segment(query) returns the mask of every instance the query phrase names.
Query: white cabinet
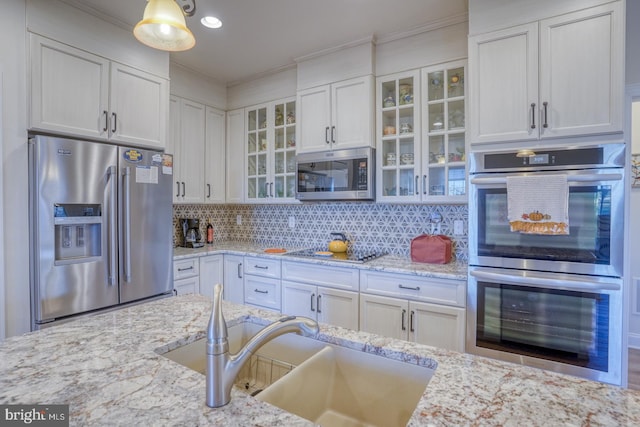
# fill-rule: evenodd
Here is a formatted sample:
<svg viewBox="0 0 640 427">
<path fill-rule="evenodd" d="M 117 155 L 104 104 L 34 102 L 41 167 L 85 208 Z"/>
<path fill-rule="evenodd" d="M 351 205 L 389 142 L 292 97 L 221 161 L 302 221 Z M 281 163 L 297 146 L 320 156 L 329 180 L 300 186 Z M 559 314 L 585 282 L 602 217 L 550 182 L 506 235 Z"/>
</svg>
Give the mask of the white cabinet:
<svg viewBox="0 0 640 427">
<path fill-rule="evenodd" d="M 292 98 L 252 107 L 246 109 L 246 202 L 256 202 L 295 201 L 295 165 L 296 143 L 296 101 Z"/>
<path fill-rule="evenodd" d="M 172 140 L 166 151 L 173 155 L 174 197 L 174 203 L 203 203 L 205 191 L 204 180 L 205 130 L 205 106 L 199 103 L 175 96 L 170 96 L 170 132 Z"/>
<path fill-rule="evenodd" d="M 309 317 L 322 322 L 358 331 L 359 312 L 358 269 L 323 266 L 311 264 L 288 262 L 282 262 L 282 313 L 290 315 L 300 315 Z"/>
<path fill-rule="evenodd" d="M 470 37 L 469 42 L 470 108 L 470 143 L 481 143 L 522 140 L 532 140 L 618 132 L 622 132 L 622 121 L 624 60 L 623 49 L 624 42 L 623 3 L 619 1 L 491 33 Z"/>
<path fill-rule="evenodd" d="M 166 143 L 169 89 L 166 79 L 126 66 L 35 34 L 30 34 L 30 62 L 31 76 L 30 129 L 47 131 L 159 148 L 164 148 Z"/>
<path fill-rule="evenodd" d="M 199 293 L 212 299 L 214 285 L 219 283 L 223 284 L 224 277 L 223 272 L 224 267 L 223 260 L 223 255 L 211 255 L 207 256 L 199 257 Z"/>
<path fill-rule="evenodd" d="M 457 351 L 464 351 L 465 325 L 466 284 L 464 281 L 430 278 L 422 278 L 410 275 L 395 274 L 362 270 L 360 274 L 360 329 L 364 331 Z"/>
<path fill-rule="evenodd" d="M 204 202 L 208 204 L 216 204 L 225 202 L 225 112 L 206 105 L 205 112 L 205 136 L 204 179 L 205 189 Z"/>
<path fill-rule="evenodd" d="M 377 78 L 377 128 L 377 201 L 397 202 L 466 203 L 465 142 L 465 74 L 466 61 L 456 61 L 427 68 Z"/>
<path fill-rule="evenodd" d="M 244 200 L 245 160 L 244 140 L 245 132 L 245 123 L 244 119 L 245 113 L 243 108 L 227 112 L 226 125 L 226 203 L 242 203 Z"/>
<path fill-rule="evenodd" d="M 241 255 L 236 255 L 224 254 L 224 287 L 223 292 L 225 300 L 239 304 L 244 304 L 244 284 L 243 267 L 244 257 Z"/>
<path fill-rule="evenodd" d="M 465 310 L 462 308 L 423 303 L 397 298 L 383 297 L 374 295 L 360 294 L 360 329 L 364 331 L 390 337 L 457 351 L 464 351 L 465 325 Z"/>
<path fill-rule="evenodd" d="M 278 311 L 281 309 L 281 297 L 280 260 L 249 256 L 245 256 L 244 261 L 244 303 Z"/>
<path fill-rule="evenodd" d="M 174 290 L 177 295 L 192 293 L 199 293 L 200 291 L 199 261 L 197 257 L 184 259 L 173 261 Z"/>
<path fill-rule="evenodd" d="M 374 112 L 373 102 L 374 85 L 372 76 L 365 76 L 331 84 L 299 91 L 297 95 L 298 117 L 298 127 L 297 132 L 298 152 L 313 152 L 336 149 L 373 146 L 374 142 L 373 134 Z"/>
</svg>

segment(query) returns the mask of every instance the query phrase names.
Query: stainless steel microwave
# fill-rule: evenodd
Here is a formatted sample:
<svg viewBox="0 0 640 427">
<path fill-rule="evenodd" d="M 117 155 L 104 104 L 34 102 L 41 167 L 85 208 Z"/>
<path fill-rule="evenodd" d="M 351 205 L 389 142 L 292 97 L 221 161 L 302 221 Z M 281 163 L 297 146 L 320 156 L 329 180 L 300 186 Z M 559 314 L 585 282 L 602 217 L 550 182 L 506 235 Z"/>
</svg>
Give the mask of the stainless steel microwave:
<svg viewBox="0 0 640 427">
<path fill-rule="evenodd" d="M 375 150 L 371 148 L 355 148 L 313 153 L 297 154 L 296 159 L 296 198 L 302 201 L 339 200 L 374 200 L 375 196 L 374 182 Z"/>
</svg>

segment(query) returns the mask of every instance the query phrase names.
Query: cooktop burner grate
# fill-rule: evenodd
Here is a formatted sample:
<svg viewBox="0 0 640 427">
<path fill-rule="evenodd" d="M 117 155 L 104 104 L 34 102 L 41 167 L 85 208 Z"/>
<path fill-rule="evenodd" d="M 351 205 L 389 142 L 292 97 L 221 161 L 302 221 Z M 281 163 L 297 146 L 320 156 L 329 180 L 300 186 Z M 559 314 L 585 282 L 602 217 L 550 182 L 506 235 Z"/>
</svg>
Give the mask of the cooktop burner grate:
<svg viewBox="0 0 640 427">
<path fill-rule="evenodd" d="M 345 253 L 335 253 L 331 254 L 324 249 L 306 249 L 292 252 L 288 252 L 284 255 L 295 257 L 325 259 L 333 261 L 337 261 L 357 263 L 364 263 L 380 257 L 386 255 L 386 253 L 374 251 L 349 251 Z"/>
</svg>

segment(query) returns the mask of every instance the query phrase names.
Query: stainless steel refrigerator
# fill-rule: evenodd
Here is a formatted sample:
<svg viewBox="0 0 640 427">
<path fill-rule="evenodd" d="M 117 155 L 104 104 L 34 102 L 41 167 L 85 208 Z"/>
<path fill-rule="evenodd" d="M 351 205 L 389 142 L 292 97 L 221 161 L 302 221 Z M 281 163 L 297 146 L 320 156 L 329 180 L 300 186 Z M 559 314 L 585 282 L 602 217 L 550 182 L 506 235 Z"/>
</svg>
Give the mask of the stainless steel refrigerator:
<svg viewBox="0 0 640 427">
<path fill-rule="evenodd" d="M 38 329 L 95 311 L 116 308 L 121 305 L 171 295 L 173 287 L 172 272 L 173 229 L 172 224 L 172 159 L 161 152 L 92 142 L 37 135 L 29 139 L 30 239 L 31 307 L 32 329 Z"/>
</svg>

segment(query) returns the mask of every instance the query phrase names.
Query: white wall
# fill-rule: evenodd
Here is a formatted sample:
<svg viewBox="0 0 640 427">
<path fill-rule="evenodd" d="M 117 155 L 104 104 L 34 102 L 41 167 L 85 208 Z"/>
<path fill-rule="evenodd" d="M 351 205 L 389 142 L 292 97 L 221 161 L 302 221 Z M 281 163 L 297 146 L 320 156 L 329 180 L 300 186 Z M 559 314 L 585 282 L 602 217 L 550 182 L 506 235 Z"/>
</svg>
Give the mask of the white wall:
<svg viewBox="0 0 640 427">
<path fill-rule="evenodd" d="M 231 110 L 259 104 L 283 98 L 291 97 L 296 95 L 297 89 L 296 83 L 297 79 L 297 71 L 295 67 L 289 67 L 280 71 L 265 75 L 256 79 L 229 87 L 227 91 L 227 110 Z"/>
<path fill-rule="evenodd" d="M 227 100 L 227 90 L 225 85 L 208 77 L 195 72 L 171 61 L 170 66 L 170 94 L 181 97 L 223 110 L 226 110 Z"/>
<path fill-rule="evenodd" d="M 27 118 L 26 63 L 25 4 L 24 0 L 13 0 L 4 3 L 0 15 L 0 66 L 3 70 L 2 107 L 2 172 L 3 178 L 2 197 L 4 236 L 3 240 L 5 297 L 6 301 L 5 332 L 7 337 L 25 332 L 30 329 L 30 308 L 28 250 L 27 147 Z"/>
</svg>

